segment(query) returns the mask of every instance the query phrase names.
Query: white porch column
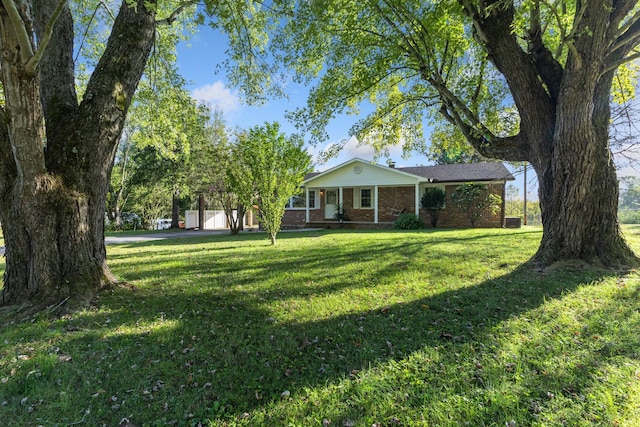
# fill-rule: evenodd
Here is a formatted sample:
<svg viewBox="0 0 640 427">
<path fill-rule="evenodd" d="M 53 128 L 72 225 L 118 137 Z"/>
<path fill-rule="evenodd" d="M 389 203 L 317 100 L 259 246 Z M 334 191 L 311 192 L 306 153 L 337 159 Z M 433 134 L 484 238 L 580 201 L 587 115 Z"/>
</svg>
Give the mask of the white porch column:
<svg viewBox="0 0 640 427">
<path fill-rule="evenodd" d="M 420 198 L 421 200 L 420 193 L 420 183 L 416 183 L 415 188 L 415 213 L 418 217 L 420 213 Z"/>
<path fill-rule="evenodd" d="M 305 200 L 306 198 L 305 221 L 306 223 L 310 222 L 310 212 L 309 203 L 310 205 L 309 198 L 309 193 L 310 195 L 309 188 L 307 187 L 305 187 L 306 196 Z"/>
<path fill-rule="evenodd" d="M 343 206 L 343 186 L 339 187 L 339 208 L 340 210 Z"/>
<path fill-rule="evenodd" d="M 379 213 L 378 198 L 378 185 L 375 185 L 374 188 L 373 200 L 374 208 L 374 223 L 378 224 L 379 219 L 378 218 Z"/>
</svg>

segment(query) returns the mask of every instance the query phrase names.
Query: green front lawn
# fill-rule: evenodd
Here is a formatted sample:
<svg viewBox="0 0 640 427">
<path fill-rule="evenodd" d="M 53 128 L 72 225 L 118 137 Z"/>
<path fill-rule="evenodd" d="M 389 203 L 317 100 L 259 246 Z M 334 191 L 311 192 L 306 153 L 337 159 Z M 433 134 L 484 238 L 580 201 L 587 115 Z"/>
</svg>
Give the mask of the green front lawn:
<svg viewBox="0 0 640 427">
<path fill-rule="evenodd" d="M 330 231 L 278 234 L 278 246 L 271 247 L 264 234 L 197 237 L 108 247 L 110 266 L 128 285 L 102 295 L 93 308 L 60 318 L 44 313 L 19 324 L 3 317 L 0 332 L 0 420 L 10 420 L 8 425 L 116 425 L 127 420 L 137 426 L 189 425 L 306 426 L 502 426 L 514 420 L 516 426 L 640 425 L 640 285 L 638 274 L 624 275 L 572 265 L 540 272 L 521 266 L 535 252 L 541 236 L 539 228 L 515 230 L 361 231 Z M 640 251 L 640 227 L 625 229 L 630 242 Z"/>
</svg>

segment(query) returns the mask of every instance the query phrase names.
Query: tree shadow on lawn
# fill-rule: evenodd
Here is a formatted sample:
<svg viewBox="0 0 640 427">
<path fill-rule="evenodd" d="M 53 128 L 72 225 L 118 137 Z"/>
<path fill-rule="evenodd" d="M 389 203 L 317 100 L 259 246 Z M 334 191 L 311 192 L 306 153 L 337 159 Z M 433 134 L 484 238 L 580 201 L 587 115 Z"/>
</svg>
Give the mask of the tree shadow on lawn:
<svg viewBox="0 0 640 427">
<path fill-rule="evenodd" d="M 234 252 L 246 242 L 264 240 L 255 234 L 235 236 L 217 236 L 204 240 L 187 238 L 179 243 L 182 266 L 188 270 L 190 276 L 200 277 L 207 276 L 214 277 L 216 272 L 224 272 L 224 284 L 231 285 L 241 283 L 246 280 L 255 281 L 281 274 L 299 273 L 308 270 L 314 273 L 307 279 L 316 282 L 334 276 L 336 271 L 356 263 L 364 263 L 361 281 L 370 278 L 379 283 L 378 277 L 384 278 L 414 264 L 414 259 L 422 259 L 424 263 L 416 265 L 420 269 L 438 259 L 444 260 L 453 267 L 457 262 L 466 262 L 469 249 L 489 241 L 497 258 L 501 248 L 512 250 L 512 244 L 495 239 L 505 235 L 491 230 L 479 230 L 482 234 L 465 238 L 442 237 L 437 231 L 423 230 L 416 232 L 401 231 L 390 234 L 391 239 L 380 239 L 376 230 L 360 231 L 327 230 L 329 231 L 286 233 L 288 239 L 311 241 L 303 252 L 298 245 L 271 247 L 265 239 L 265 246 L 251 246 L 251 251 L 240 254 Z M 173 260 L 176 243 L 169 240 L 122 245 L 123 248 L 136 248 L 135 272 L 128 270 L 125 280 L 133 280 L 153 276 L 161 280 L 176 264 L 165 264 L 166 260 Z M 374 242 L 368 241 L 362 250 L 357 241 L 351 246 L 340 244 L 334 246 L 331 238 L 336 234 L 352 234 L 355 238 L 371 238 Z M 128 261 L 132 254 L 110 255 L 109 260 L 112 265 Z M 354 286 L 354 278 L 345 276 L 340 281 L 342 286 Z M 326 266 L 325 271 L 318 276 L 317 267 Z M 407 240 L 398 240 L 397 235 L 408 236 Z M 422 238 L 426 235 L 431 238 L 425 243 Z M 216 243 L 214 247 L 208 246 L 207 243 Z M 411 236 L 421 237 L 411 241 Z M 166 252 L 157 249 L 167 247 Z M 220 245 L 221 241 L 231 245 Z M 483 257 L 491 256 L 482 252 Z"/>
<path fill-rule="evenodd" d="M 497 229 L 480 229 L 466 230 L 467 232 L 476 231 L 476 235 L 460 237 L 443 237 L 447 232 L 460 231 L 460 229 L 450 229 L 438 228 L 436 229 L 404 230 L 388 229 L 373 230 L 367 229 L 342 230 L 338 229 L 330 229 L 303 231 L 290 231 L 278 233 L 277 241 L 283 241 L 304 238 L 315 238 L 334 235 L 351 234 L 355 236 L 369 235 L 375 239 L 381 234 L 400 235 L 425 235 L 433 237 L 433 243 L 470 242 L 503 236 L 507 233 L 513 233 L 513 230 Z M 215 250 L 233 249 L 243 242 L 261 242 L 266 246 L 271 247 L 269 236 L 266 232 L 247 232 L 239 234 L 204 234 L 200 236 L 188 236 L 177 239 L 169 238 L 137 242 L 115 243 L 108 245 L 125 248 L 166 247 L 179 245 L 186 247 L 211 243 L 228 242 L 229 246 L 218 246 Z M 534 235 L 541 234 L 539 230 L 518 231 L 518 234 L 525 235 L 530 234 Z M 279 250 L 280 246 L 277 245 L 273 247 Z"/>
<path fill-rule="evenodd" d="M 247 284 L 258 285 L 258 291 L 280 290 L 285 289 L 289 292 L 296 292 L 288 288 L 298 283 L 314 283 L 307 288 L 300 288 L 301 294 L 336 291 L 341 288 L 376 283 L 404 268 L 425 249 L 421 242 L 385 241 L 373 244 L 369 242 L 365 248 L 340 244 L 336 246 L 329 240 L 318 246 L 310 246 L 302 250 L 297 246 L 274 248 L 267 246 L 248 252 L 236 252 L 238 246 L 222 246 L 218 245 L 213 248 L 194 243 L 186 246 L 180 245 L 180 259 L 176 261 L 174 252 L 151 250 L 135 253 L 136 261 L 123 276 L 125 280 L 135 280 L 152 278 L 159 283 L 176 274 L 173 270 L 177 268 L 184 270 L 182 273 L 196 279 L 205 287 L 210 287 L 212 291 L 225 293 L 228 287 L 243 286 Z M 367 266 L 357 277 L 340 276 L 356 263 Z M 131 254 L 110 256 L 111 262 L 116 268 L 119 263 L 128 263 Z M 319 288 L 316 284 L 328 280 L 333 285 Z M 260 289 L 260 284 L 272 287 L 269 289 Z M 285 283 L 277 281 L 284 277 Z"/>
<path fill-rule="evenodd" d="M 458 354 L 469 354 L 469 347 L 484 348 L 477 357 L 489 359 L 499 351 L 499 337 L 494 336 L 495 327 L 510 319 L 613 273 L 605 271 L 576 272 L 558 271 L 542 274 L 522 266 L 500 277 L 419 298 L 390 294 L 388 300 L 366 302 L 366 289 L 391 284 L 405 267 L 401 259 L 423 256 L 424 244 L 381 242 L 375 250 L 352 248 L 344 252 L 328 254 L 322 247 L 291 259 L 247 260 L 247 264 L 238 268 L 236 260 L 217 259 L 212 267 L 210 251 L 194 250 L 187 266 L 191 276 L 204 276 L 192 283 L 151 286 L 134 289 L 118 289 L 97 301 L 101 311 L 88 311 L 51 325 L 48 336 L 34 331 L 41 341 L 53 341 L 62 353 L 73 356 L 70 364 L 55 359 L 36 381 L 53 381 L 58 389 L 74 395 L 75 407 L 92 408 L 86 423 L 115 425 L 125 417 L 152 425 L 177 420 L 177 424 L 199 420 L 233 418 L 277 405 L 286 390 L 297 397 L 309 387 L 321 387 L 357 376 L 359 371 L 406 359 L 423 350 L 438 354 L 438 359 L 424 360 L 425 371 L 438 372 L 445 368 L 459 381 L 454 390 L 438 385 L 439 377 L 402 404 L 425 407 L 452 397 L 456 393 L 471 394 L 471 390 L 486 387 L 476 378 L 474 362 L 459 360 Z M 321 313 L 310 318 L 316 299 L 355 289 L 361 291 L 365 302 L 342 301 L 350 306 L 346 314 Z M 486 409 L 486 419 L 503 420 L 505 412 L 530 408 L 530 396 L 523 392 L 509 408 L 497 404 Z M 27 381 L 11 380 L 6 390 L 12 398 L 8 409 L 20 407 L 20 400 L 28 391 L 38 401 L 37 393 Z M 38 416 L 50 422 L 73 422 L 56 411 L 54 403 L 36 406 L 32 420 Z M 365 418 L 370 410 L 363 403 L 326 416 L 348 419 Z M 365 263 L 367 268 L 357 280 L 330 273 L 354 262 Z M 300 273 L 275 287 L 268 277 L 279 277 L 294 263 Z M 143 278 L 157 273 L 154 262 L 147 262 L 135 276 Z M 317 264 L 330 266 L 325 275 L 304 276 L 305 271 L 315 272 Z M 397 388 L 414 387 L 397 379 Z M 587 363 L 588 377 L 597 369 Z M 378 260 L 387 258 L 393 269 Z M 301 406 L 311 410 L 312 402 Z M 459 375 L 461 363 L 466 371 Z M 253 271 L 244 277 L 243 270 Z"/>
<path fill-rule="evenodd" d="M 191 417 L 195 420 L 238 417 L 280 401 L 285 390 L 297 397 L 307 387 L 320 387 L 357 375 L 358 371 L 411 357 L 413 353 L 427 349 L 439 355 L 439 360 L 424 360 L 425 371 L 447 369 L 463 382 L 473 378 L 473 362 L 458 360 L 456 354 L 467 352 L 470 345 L 486 349 L 486 358 L 498 351 L 493 329 L 496 325 L 584 285 L 584 275 L 553 273 L 543 278 L 523 267 L 497 279 L 411 301 L 307 321 L 281 321 L 265 308 L 274 301 L 264 301 L 266 297 L 235 290 L 219 293 L 205 288 L 193 293 L 156 294 L 152 292 L 118 290 L 113 296 L 104 296 L 98 305 L 109 314 L 88 313 L 77 319 L 70 319 L 65 326 L 65 340 L 57 345 L 74 356 L 71 364 L 57 363 L 55 369 L 76 369 L 82 382 L 83 369 L 98 370 L 99 374 L 87 373 L 88 378 L 97 378 L 91 389 L 98 397 L 75 395 L 75 399 L 92 408 L 92 419 L 113 425 L 131 414 L 136 422 L 162 423 Z M 458 384 L 454 392 L 434 384 L 414 402 L 404 404 L 425 406 L 451 397 L 451 393 L 466 393 L 465 388 L 483 388 L 481 383 L 469 386 Z M 499 419 L 510 410 L 530 407 L 530 397 L 523 393 L 511 408 L 495 406 L 485 419 Z M 356 405 L 341 413 L 332 414 L 334 418 L 356 419 L 367 415 L 366 405 Z M 135 313 L 136 325 L 119 323 L 120 311 Z M 152 321 L 160 325 L 152 330 L 139 333 L 129 330 Z M 308 291 L 299 285 L 286 291 L 303 295 Z M 59 389 L 74 392 L 74 383 L 62 383 Z M 591 280 L 598 280 L 608 273 L 595 273 Z M 460 374 L 460 364 L 466 364 L 467 374 Z M 62 422 L 52 414 L 47 420 Z M 118 406 L 125 399 L 128 405 Z M 396 384 L 400 388 L 410 385 Z"/>
</svg>

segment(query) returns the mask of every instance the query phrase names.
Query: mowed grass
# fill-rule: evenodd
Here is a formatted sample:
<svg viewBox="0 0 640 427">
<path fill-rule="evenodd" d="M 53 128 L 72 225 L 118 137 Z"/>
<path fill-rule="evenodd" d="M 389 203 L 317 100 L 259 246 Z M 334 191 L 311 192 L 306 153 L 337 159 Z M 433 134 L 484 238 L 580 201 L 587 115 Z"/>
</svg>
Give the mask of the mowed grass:
<svg viewBox="0 0 640 427">
<path fill-rule="evenodd" d="M 107 247 L 112 270 L 130 285 L 102 294 L 93 308 L 61 317 L 48 312 L 18 323 L 4 316 L 0 337 L 0 421 L 17 426 L 115 425 L 128 422 L 135 426 L 194 425 L 229 426 L 561 426 L 640 426 L 640 277 L 634 272 L 626 274 L 571 265 L 539 272 L 522 265 L 535 253 L 541 236 L 539 228 L 515 230 L 357 231 L 328 231 L 279 234 L 278 246 L 271 247 L 263 234 L 200 237 Z M 640 252 L 640 228 L 625 228 L 628 240 Z"/>
</svg>

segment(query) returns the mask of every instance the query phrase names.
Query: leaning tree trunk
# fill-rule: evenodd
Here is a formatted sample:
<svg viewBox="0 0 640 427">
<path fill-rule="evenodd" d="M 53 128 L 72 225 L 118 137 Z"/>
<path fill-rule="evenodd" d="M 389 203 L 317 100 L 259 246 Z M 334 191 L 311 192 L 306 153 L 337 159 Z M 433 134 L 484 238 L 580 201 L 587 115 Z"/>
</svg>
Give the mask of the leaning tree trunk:
<svg viewBox="0 0 640 427">
<path fill-rule="evenodd" d="M 57 19 L 48 47 L 46 28 L 60 3 L 56 0 L 34 2 L 32 9 L 21 8 L 19 20 L 0 7 L 2 56 L 1 71 L 6 106 L 2 113 L 6 127 L 0 127 L 0 215 L 6 247 L 6 269 L 0 305 L 24 303 L 57 303 L 70 299 L 76 303 L 85 303 L 92 299 L 100 288 L 115 281 L 107 266 L 104 239 L 104 213 L 109 181 L 117 144 L 127 110 L 149 54 L 154 38 L 155 14 L 139 0 L 137 8 L 122 6 L 104 53 L 89 82 L 82 103 L 78 103 L 74 87 L 73 56 L 73 26 L 69 9 L 65 6 Z M 24 52 L 35 51 L 46 45 L 42 59 Z M 35 28 L 36 37 L 28 32 Z"/>
<path fill-rule="evenodd" d="M 543 225 L 543 238 L 533 261 L 543 267 L 559 261 L 577 260 L 608 266 L 636 266 L 640 262 L 621 235 L 617 219 L 618 187 L 614 163 L 609 147 L 610 94 L 615 70 L 624 63 L 631 51 L 638 43 L 640 21 L 632 18 L 635 1 L 590 0 L 577 6 L 572 39 L 568 43 L 568 53 L 564 62 L 559 62 L 545 44 L 539 9 L 540 2 L 531 2 L 530 26 L 523 39 L 517 37 L 514 30 L 515 11 L 514 2 L 458 0 L 467 16 L 472 20 L 477 39 L 508 84 L 520 117 L 519 130 L 515 135 L 501 138 L 477 128 L 477 123 L 470 123 L 456 114 L 457 105 L 450 101 L 450 93 L 434 84 L 443 98 L 443 115 L 459 127 L 473 146 L 484 156 L 512 161 L 529 161 L 535 169 L 539 183 L 539 196 Z M 522 39 L 528 42 L 528 50 L 522 50 Z"/>
<path fill-rule="evenodd" d="M 547 266 L 555 261 L 575 259 L 609 266 L 634 265 L 637 260 L 621 235 L 617 219 L 618 197 L 618 185 L 612 153 L 609 148 L 609 100 L 610 76 L 598 77 L 599 69 L 598 64 L 574 61 L 566 69 L 565 76 L 572 76 L 563 81 L 558 104 L 552 157 L 550 161 L 551 174 L 538 174 L 540 188 L 544 230 L 542 241 L 534 261 Z"/>
</svg>

